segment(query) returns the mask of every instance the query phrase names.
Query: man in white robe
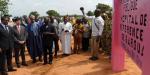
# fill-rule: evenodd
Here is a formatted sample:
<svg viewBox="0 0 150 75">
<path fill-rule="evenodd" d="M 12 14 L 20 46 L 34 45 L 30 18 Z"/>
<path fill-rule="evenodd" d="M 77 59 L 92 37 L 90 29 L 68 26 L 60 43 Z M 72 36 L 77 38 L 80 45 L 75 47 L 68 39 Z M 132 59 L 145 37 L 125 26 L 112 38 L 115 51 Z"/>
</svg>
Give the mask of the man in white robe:
<svg viewBox="0 0 150 75">
<path fill-rule="evenodd" d="M 66 17 L 64 17 L 64 22 L 60 23 L 59 26 L 60 39 L 61 41 L 63 53 L 65 55 L 70 55 L 71 53 L 71 37 L 72 33 L 71 35 L 73 28 L 72 30 L 72 25 L 69 21 L 68 23 L 68 18 Z"/>
</svg>

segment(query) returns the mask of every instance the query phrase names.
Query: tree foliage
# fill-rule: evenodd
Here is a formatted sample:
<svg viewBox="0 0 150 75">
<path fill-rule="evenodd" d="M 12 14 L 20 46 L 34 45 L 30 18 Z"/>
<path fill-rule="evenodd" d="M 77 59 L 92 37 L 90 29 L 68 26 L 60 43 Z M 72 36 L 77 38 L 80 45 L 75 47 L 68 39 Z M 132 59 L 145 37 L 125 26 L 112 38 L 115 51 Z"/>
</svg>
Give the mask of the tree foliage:
<svg viewBox="0 0 150 75">
<path fill-rule="evenodd" d="M 52 16 L 59 16 L 59 13 L 57 11 L 53 10 L 49 10 L 45 13 L 47 13 L 47 15 Z"/>
<path fill-rule="evenodd" d="M 109 5 L 98 3 L 98 6 L 97 4 L 96 8 L 101 9 L 102 13 L 105 13 L 107 11 L 112 11 L 112 9 Z"/>
<path fill-rule="evenodd" d="M 36 18 L 39 17 L 40 14 L 36 11 L 31 11 L 33 12 L 30 12 L 29 16 L 34 15 Z"/>
<path fill-rule="evenodd" d="M 89 16 L 93 16 L 95 14 L 91 11 L 88 11 L 87 15 Z"/>
<path fill-rule="evenodd" d="M 1 15 L 8 15 L 8 10 L 9 0 L 0 0 L 0 7 Z"/>
<path fill-rule="evenodd" d="M 111 33 L 112 29 L 111 31 L 112 21 L 112 7 L 111 7 L 108 5 L 99 3 L 96 7 L 96 8 L 101 10 L 103 14 L 102 16 L 105 21 L 104 29 L 101 37 L 101 43 L 100 44 L 104 52 L 110 56 L 111 56 L 111 45 L 112 37 L 111 39 L 112 33 L 111 35 L 112 31 Z"/>
</svg>

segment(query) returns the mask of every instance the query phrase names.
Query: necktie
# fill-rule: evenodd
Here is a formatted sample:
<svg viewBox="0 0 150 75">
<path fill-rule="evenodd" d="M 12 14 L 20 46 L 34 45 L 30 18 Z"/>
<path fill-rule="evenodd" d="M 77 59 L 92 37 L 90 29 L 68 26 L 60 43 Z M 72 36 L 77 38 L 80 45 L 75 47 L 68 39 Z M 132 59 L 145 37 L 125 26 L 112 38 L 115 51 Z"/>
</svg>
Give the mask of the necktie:
<svg viewBox="0 0 150 75">
<path fill-rule="evenodd" d="M 5 29 L 9 34 L 8 28 L 7 24 L 6 26 L 5 24 Z"/>
<path fill-rule="evenodd" d="M 18 33 L 20 34 L 20 28 L 21 27 L 17 26 Z"/>
</svg>

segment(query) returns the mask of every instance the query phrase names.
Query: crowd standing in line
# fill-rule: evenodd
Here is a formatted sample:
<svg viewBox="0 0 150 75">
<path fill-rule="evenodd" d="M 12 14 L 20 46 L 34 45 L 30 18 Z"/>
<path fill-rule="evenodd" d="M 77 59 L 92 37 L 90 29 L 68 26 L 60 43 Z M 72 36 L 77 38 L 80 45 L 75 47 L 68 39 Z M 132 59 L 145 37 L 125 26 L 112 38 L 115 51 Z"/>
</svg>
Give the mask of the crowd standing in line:
<svg viewBox="0 0 150 75">
<path fill-rule="evenodd" d="M 65 16 L 60 20 L 54 16 L 47 16 L 43 18 L 38 18 L 33 15 L 20 17 L 14 17 L 13 19 L 13 23 L 11 23 L 11 25 L 8 24 L 10 19 L 8 15 L 4 15 L 1 19 L 0 28 L 0 75 L 8 75 L 7 71 L 8 72 L 15 71 L 17 70 L 13 68 L 12 61 L 12 54 L 14 54 L 17 67 L 18 69 L 22 66 L 28 66 L 25 56 L 25 47 L 27 47 L 28 52 L 32 60 L 32 63 L 41 62 L 43 62 L 43 65 L 49 64 L 53 64 L 53 54 L 57 59 L 58 51 L 60 50 L 58 42 L 60 41 L 62 46 L 63 56 L 68 56 L 74 53 L 78 54 L 81 50 L 86 51 L 88 51 L 90 46 L 91 48 L 91 56 L 89 59 L 95 61 L 93 60 L 98 60 L 98 56 L 99 44 L 101 36 L 103 31 L 104 25 L 104 21 L 102 17 L 101 16 L 101 11 L 100 9 L 96 9 L 94 13 L 95 16 L 91 18 L 88 17 L 83 14 L 83 17 L 78 19 L 74 17 Z M 74 46 L 72 49 L 71 45 L 71 41 L 74 41 Z M 18 60 L 21 55 L 22 61 Z M 74 40 L 70 40 L 73 35 Z M 89 19 L 91 19 L 91 23 L 90 24 Z M 54 52 L 53 49 L 54 45 L 55 47 Z M 91 47 L 90 44 L 90 42 L 91 43 Z M 90 41 L 91 38 L 91 42 Z"/>
</svg>

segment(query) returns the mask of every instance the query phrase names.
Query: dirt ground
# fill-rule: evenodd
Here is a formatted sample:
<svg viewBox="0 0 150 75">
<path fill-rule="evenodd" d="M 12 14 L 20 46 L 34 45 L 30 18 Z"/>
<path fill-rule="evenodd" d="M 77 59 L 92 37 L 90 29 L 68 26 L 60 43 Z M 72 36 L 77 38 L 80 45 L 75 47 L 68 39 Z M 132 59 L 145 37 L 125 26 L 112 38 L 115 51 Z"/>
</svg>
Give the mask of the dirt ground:
<svg viewBox="0 0 150 75">
<path fill-rule="evenodd" d="M 120 72 L 116 73 L 112 71 L 111 66 L 110 60 L 107 58 L 109 57 L 103 54 L 100 54 L 99 59 L 100 60 L 94 61 L 90 61 L 89 59 L 90 55 L 90 51 L 88 52 L 82 52 L 79 54 L 74 54 L 66 57 L 62 57 L 61 53 L 63 52 L 61 51 L 59 52 L 59 56 L 56 60 L 55 58 L 52 65 L 43 65 L 42 66 L 43 62 L 37 62 L 36 64 L 32 64 L 32 62 L 27 52 L 26 60 L 29 66 L 27 67 L 23 67 L 23 66 L 15 71 L 17 72 L 10 72 L 9 75 L 141 75 L 141 71 L 130 58 L 126 55 L 125 64 L 125 71 Z M 16 66 L 14 63 L 14 67 L 16 68 Z M 73 46 L 73 42 L 72 40 L 72 44 Z M 73 41 L 73 38 L 72 39 Z M 14 59 L 13 60 L 14 62 Z"/>
<path fill-rule="evenodd" d="M 103 54 L 102 53 L 99 57 L 101 58 L 97 61 L 92 61 L 88 60 L 89 56 L 90 56 L 90 52 L 87 52 L 83 53 L 83 52 L 80 54 L 74 54 L 67 57 L 62 57 L 60 54 L 59 56 L 56 60 L 55 58 L 54 61 L 52 65 L 41 65 L 44 63 L 40 62 L 36 63 L 37 64 L 32 64 L 32 60 L 31 62 L 29 55 L 27 57 L 27 61 L 29 66 L 27 67 L 23 67 L 23 66 L 20 68 L 16 70 L 18 71 L 14 72 L 10 72 L 9 75 L 141 75 L 141 71 L 138 68 L 128 56 L 126 58 L 126 64 L 125 68 L 126 70 L 122 72 L 114 73 L 111 69 L 111 65 L 110 61 L 107 56 L 106 56 Z M 16 65 L 13 66 L 16 68 Z"/>
</svg>

